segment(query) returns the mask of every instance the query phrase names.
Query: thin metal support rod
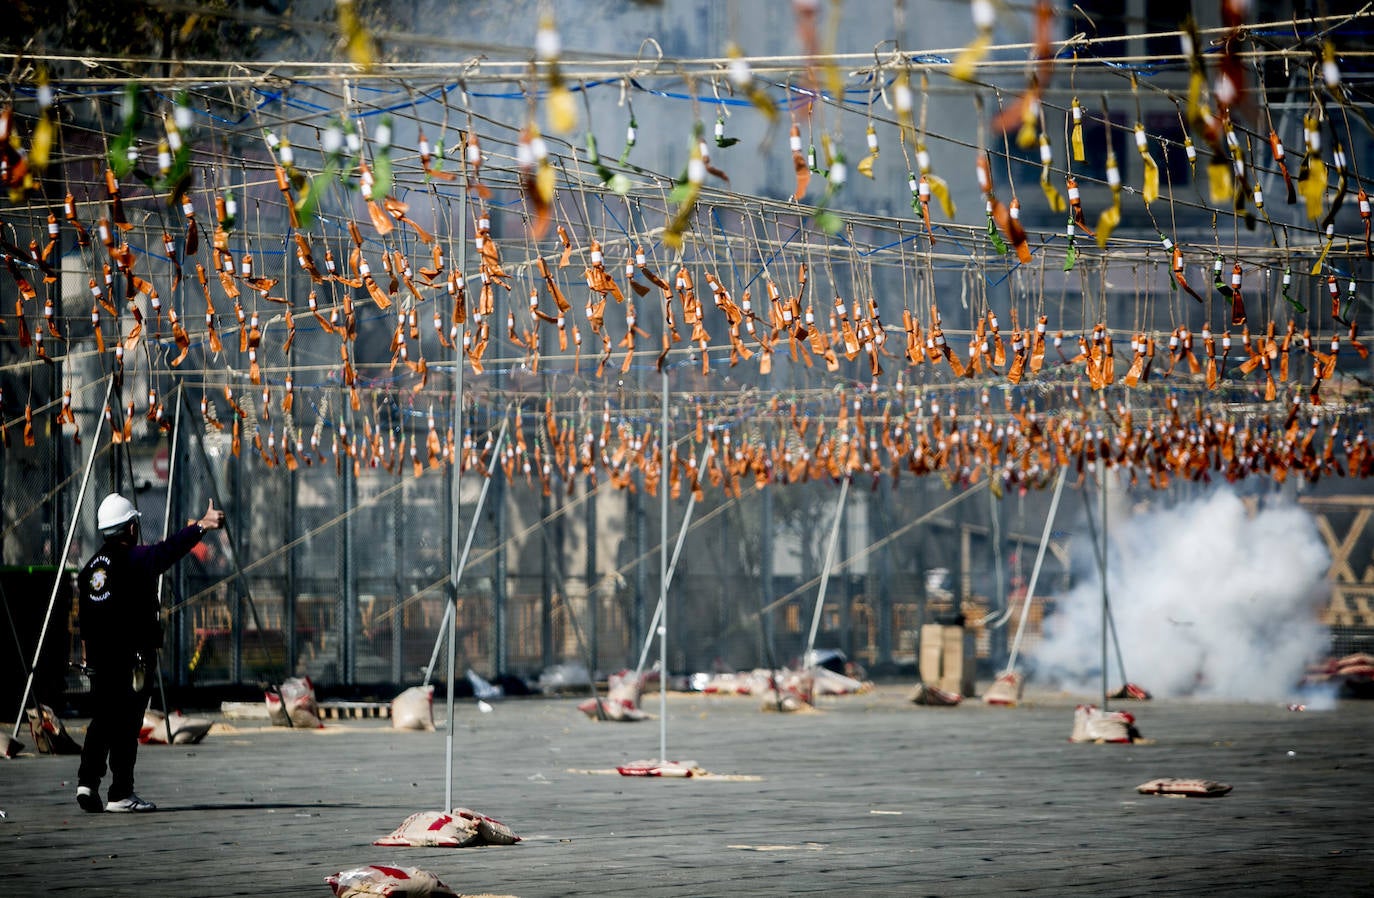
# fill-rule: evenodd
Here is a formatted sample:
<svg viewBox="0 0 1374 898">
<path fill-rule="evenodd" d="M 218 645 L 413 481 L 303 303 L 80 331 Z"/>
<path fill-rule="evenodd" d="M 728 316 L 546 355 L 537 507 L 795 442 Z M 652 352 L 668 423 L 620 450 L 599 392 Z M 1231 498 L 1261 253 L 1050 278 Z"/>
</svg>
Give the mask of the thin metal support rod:
<svg viewBox="0 0 1374 898">
<path fill-rule="evenodd" d="M 835 514 L 820 582 L 814 611 L 803 660 L 803 667 L 809 667 L 812 662 L 815 642 L 817 636 L 830 574 L 833 566 L 844 509 L 851 478 L 846 476 L 843 481 L 836 505 Z"/>
<path fill-rule="evenodd" d="M 1028 611 L 1034 597 L 1060 499 L 1067 475 L 1068 467 L 1063 465 L 1060 470 L 1045 523 L 1028 587 L 1022 603 L 1020 616 L 1006 666 L 1004 672 L 1010 672 L 1014 670 L 1028 617 Z"/>
<path fill-rule="evenodd" d="M 461 570 L 452 550 L 457 544 L 460 523 L 458 514 L 461 496 L 461 452 L 458 458 L 450 459 L 454 467 L 451 482 L 450 500 L 453 510 L 450 532 L 450 554 L 451 562 L 449 582 L 448 670 L 446 703 L 445 796 L 444 812 L 449 812 L 453 807 L 453 789 L 456 716 L 455 712 L 456 616 L 457 589 Z M 454 384 L 453 408 L 451 414 L 455 438 L 461 444 L 463 431 L 462 426 L 463 357 L 462 344 L 465 322 L 459 322 L 453 352 Z M 467 255 L 466 239 L 467 223 L 467 167 L 463 166 L 460 172 L 457 253 L 457 271 L 465 274 Z M 473 531 L 477 522 L 474 517 Z"/>
<path fill-rule="evenodd" d="M 471 522 L 465 542 L 456 566 L 456 572 L 451 583 L 455 590 L 461 581 L 473 543 L 478 523 L 485 504 L 493 474 L 490 469 L 485 478 L 473 511 Z M 448 602 L 430 660 L 425 673 L 424 684 L 429 685 L 441 646 L 446 636 L 446 629 L 454 612 L 454 602 Z M 494 458 L 499 451 L 504 439 L 507 424 L 503 420 L 503 425 L 495 445 Z"/>
<path fill-rule="evenodd" d="M 164 528 L 162 538 L 164 542 L 170 535 L 173 498 L 176 486 L 177 466 L 177 445 L 180 437 L 182 416 L 182 403 L 177 399 L 170 442 L 168 481 L 164 506 Z M 164 681 L 159 657 L 156 665 L 159 694 L 161 699 L 167 743 L 171 746 L 173 737 L 170 720 L 170 710 L 167 700 Z M 156 594 L 161 610 L 165 572 L 158 574 Z M 180 393 L 183 389 L 182 384 L 178 383 L 176 389 Z"/>
<path fill-rule="evenodd" d="M 1106 502 L 1105 485 L 1100 486 L 1103 523 L 1103 532 L 1099 540 L 1091 506 L 1085 490 L 1083 496 L 1090 537 L 1102 582 L 1102 616 L 1103 620 L 1102 637 L 1103 644 L 1101 665 L 1102 673 L 1102 693 L 1103 709 L 1107 710 L 1106 681 L 1107 658 L 1106 651 L 1106 641 L 1109 635 L 1115 649 L 1119 672 L 1124 686 L 1128 681 L 1124 664 L 1124 659 L 1109 602 L 1107 579 L 1107 565 Z"/>
<path fill-rule="evenodd" d="M 44 620 L 29 669 L 16 716 L 12 740 L 16 741 L 41 655 L 52 614 L 65 572 L 66 561 L 80 517 L 80 510 L 87 489 L 100 442 L 101 430 L 104 420 L 103 415 L 97 414 L 96 430 L 91 439 L 91 448 L 79 488 L 61 553 L 57 559 L 57 570 Z M 107 407 L 114 388 L 115 375 L 111 373 L 104 401 L 99 408 Z"/>
<path fill-rule="evenodd" d="M 660 551 L 660 590 L 659 607 L 661 611 L 658 628 L 660 643 L 660 671 L 659 694 L 660 718 L 660 760 L 667 764 L 667 694 L 669 673 L 667 645 L 668 615 L 667 601 L 668 593 L 668 558 L 666 552 Z M 670 447 L 669 398 L 669 375 L 666 365 L 662 370 L 661 423 L 660 452 L 662 469 L 660 487 L 661 506 L 660 517 L 660 545 L 666 546 L 669 512 L 669 493 L 666 468 L 668 464 Z"/>
<path fill-rule="evenodd" d="M 1108 652 L 1108 626 L 1110 617 L 1108 575 L 1107 566 L 1108 562 L 1107 551 L 1107 489 L 1105 460 L 1099 460 L 1098 479 L 1098 488 L 1101 507 L 1101 598 L 1102 620 L 1101 651 L 1101 687 L 1102 707 L 1104 711 L 1108 709 L 1108 683 L 1107 674 Z M 1120 650 L 1118 646 L 1117 656 L 1120 662 Z"/>
<path fill-rule="evenodd" d="M 689 499 L 666 575 L 666 583 L 670 586 L 690 527 L 696 500 L 694 493 Z M 636 670 L 636 676 L 642 675 L 654 637 L 664 609 L 662 598 L 657 605 L 643 645 Z M 711 450 L 709 443 L 704 447 L 697 471 L 703 471 Z"/>
</svg>

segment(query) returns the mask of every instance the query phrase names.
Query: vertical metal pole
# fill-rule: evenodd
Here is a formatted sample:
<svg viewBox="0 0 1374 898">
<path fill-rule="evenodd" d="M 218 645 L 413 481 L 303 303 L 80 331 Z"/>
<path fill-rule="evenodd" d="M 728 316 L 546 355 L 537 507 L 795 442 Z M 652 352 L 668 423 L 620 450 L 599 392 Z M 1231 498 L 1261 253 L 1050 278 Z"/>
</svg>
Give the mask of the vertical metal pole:
<svg viewBox="0 0 1374 898">
<path fill-rule="evenodd" d="M 1101 603 L 1102 617 L 1101 650 L 1101 691 L 1102 707 L 1105 712 L 1108 708 L 1107 670 L 1109 597 L 1108 576 L 1107 485 L 1105 460 L 1098 459 L 1099 473 L 1098 483 L 1102 524 L 1101 533 Z"/>
<path fill-rule="evenodd" d="M 241 576 L 235 580 L 231 607 L 230 636 L 231 653 L 230 680 L 236 686 L 242 682 L 243 659 L 243 600 L 244 582 Z M 238 516 L 244 505 L 242 498 L 242 458 L 233 458 L 232 496 L 234 504 L 234 514 Z M 251 528 L 244 527 L 241 538 L 246 544 Z M 235 549 L 241 549 L 246 547 L 241 545 Z"/>
<path fill-rule="evenodd" d="M 403 485 L 394 495 L 392 508 L 394 541 L 393 554 L 393 582 L 394 596 L 391 620 L 391 679 L 393 683 L 400 683 L 402 679 L 402 652 L 403 648 L 401 606 L 405 593 L 404 579 L 400 560 L 405 557 L 405 544 L 406 520 L 404 496 L 405 490 Z M 398 464 L 397 469 L 398 479 L 404 482 L 405 474 L 404 469 Z"/>
<path fill-rule="evenodd" d="M 295 673 L 298 661 L 298 653 L 296 641 L 296 624 L 299 586 L 298 577 L 298 555 L 295 543 L 298 531 L 298 471 L 288 471 L 287 498 L 287 511 L 285 534 L 289 546 L 286 561 L 286 584 L 283 602 L 281 625 L 284 651 L 284 677 L 290 677 Z"/>
<path fill-rule="evenodd" d="M 766 605 L 774 596 L 773 519 L 773 501 L 774 489 L 770 487 L 762 491 L 761 499 L 760 574 L 761 595 Z M 762 636 L 765 641 L 764 652 L 771 672 L 773 668 L 771 647 L 773 638 L 773 619 L 771 613 L 762 616 L 761 625 Z"/>
<path fill-rule="evenodd" d="M 541 562 L 540 627 L 541 663 L 544 668 L 550 667 L 554 662 L 553 600 L 554 588 L 553 580 L 554 556 L 552 542 L 547 533 L 548 519 L 551 509 L 551 497 L 540 495 Z M 517 426 L 520 425 L 517 408 Z"/>
<path fill-rule="evenodd" d="M 178 395 L 174 415 L 169 448 L 169 462 L 168 481 L 164 506 L 164 528 L 162 537 L 164 541 L 171 535 L 174 491 L 177 487 L 177 445 L 180 437 L 182 404 Z M 160 661 L 158 661 L 157 670 L 158 687 L 164 714 L 165 733 L 168 746 L 174 743 L 170 720 L 170 708 L 167 702 Z M 158 576 L 155 594 L 161 607 L 165 572 Z M 179 383 L 175 389 L 178 393 L 183 388 Z"/>
<path fill-rule="evenodd" d="M 298 530 L 298 471 L 288 470 L 286 518 L 284 528 L 284 536 L 288 545 L 285 572 L 286 579 L 281 618 L 281 633 L 284 651 L 284 664 L 283 677 L 290 677 L 295 673 L 297 665 L 296 625 L 298 590 L 298 555 L 296 541 Z M 293 280 L 294 271 L 292 265 L 284 258 L 283 280 L 288 309 L 294 304 Z M 287 354 L 288 375 L 294 382 L 294 346 Z"/>
<path fill-rule="evenodd" d="M 663 593 L 671 585 L 683 545 L 690 526 L 695 504 L 695 496 L 691 495 L 689 499 L 665 576 L 661 578 L 661 583 L 666 584 L 663 588 Z M 636 677 L 642 673 L 660 621 L 665 611 L 664 603 L 660 598 L 650 624 L 648 636 L 644 641 L 636 671 Z M 703 450 L 697 470 L 704 471 L 710 448 L 708 443 Z"/>
<path fill-rule="evenodd" d="M 830 536 L 811 626 L 802 662 L 804 669 L 812 664 L 814 647 L 821 619 L 828 582 L 833 564 L 850 481 L 850 477 L 846 473 L 836 505 L 835 516 Z"/>
<path fill-rule="evenodd" d="M 345 446 L 342 498 L 344 518 L 341 526 L 343 575 L 342 580 L 343 613 L 341 617 L 341 640 L 339 662 L 341 682 L 350 685 L 355 681 L 356 642 L 358 613 L 358 579 L 359 568 L 355 561 L 354 526 L 354 511 L 356 506 L 357 484 L 352 461 Z M 349 439 L 356 442 L 355 436 L 351 433 Z"/>
<path fill-rule="evenodd" d="M 450 458 L 452 473 L 450 481 L 450 505 L 452 509 L 450 532 L 450 573 L 447 591 L 449 607 L 446 710 L 447 714 L 445 764 L 445 813 L 453 808 L 453 789 L 455 730 L 455 707 L 454 703 L 456 650 L 456 609 L 458 581 L 460 574 L 458 545 L 459 541 L 459 511 L 461 495 L 461 456 L 460 449 L 463 436 L 462 405 L 463 371 L 462 347 L 465 325 L 465 321 L 458 323 L 458 332 L 454 343 L 453 396 L 451 419 L 455 439 L 454 456 Z M 458 271 L 465 278 L 466 254 L 467 168 L 464 164 L 459 182 L 459 228 L 457 258 Z"/>
<path fill-rule="evenodd" d="M 584 480 L 585 498 L 585 579 L 588 605 L 588 650 L 591 675 L 594 681 L 599 667 L 599 617 L 601 593 L 598 572 L 597 520 L 596 493 L 589 477 Z"/>
<path fill-rule="evenodd" d="M 669 498 L 668 480 L 666 469 L 668 463 L 670 442 L 669 423 L 669 377 L 666 366 L 662 370 L 661 429 L 660 448 L 662 471 L 659 484 L 661 503 L 660 526 L 660 606 L 663 611 L 658 630 L 660 641 L 660 761 L 667 763 L 667 694 L 669 671 L 667 647 L 668 616 L 668 557 L 666 549 L 666 538 L 668 530 Z"/>
</svg>

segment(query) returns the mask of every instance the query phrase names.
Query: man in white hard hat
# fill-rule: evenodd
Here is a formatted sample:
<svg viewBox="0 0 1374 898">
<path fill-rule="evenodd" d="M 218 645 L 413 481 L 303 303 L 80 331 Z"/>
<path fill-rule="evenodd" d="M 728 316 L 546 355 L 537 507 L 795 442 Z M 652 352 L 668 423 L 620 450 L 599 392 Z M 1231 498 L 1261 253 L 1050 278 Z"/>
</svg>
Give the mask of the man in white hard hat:
<svg viewBox="0 0 1374 898">
<path fill-rule="evenodd" d="M 133 790 L 133 774 L 146 697 L 139 675 L 155 662 L 161 638 L 156 578 L 185 556 L 200 540 L 205 532 L 223 527 L 224 513 L 211 503 L 204 516 L 161 542 L 139 546 L 139 512 L 127 498 L 112 492 L 99 505 L 96 524 L 105 541 L 79 574 L 79 617 L 94 713 L 86 734 L 78 777 L 77 803 L 88 812 L 143 812 L 155 810 L 157 806 L 138 797 Z M 106 802 L 101 801 L 98 787 L 108 768 L 112 778 Z"/>
</svg>

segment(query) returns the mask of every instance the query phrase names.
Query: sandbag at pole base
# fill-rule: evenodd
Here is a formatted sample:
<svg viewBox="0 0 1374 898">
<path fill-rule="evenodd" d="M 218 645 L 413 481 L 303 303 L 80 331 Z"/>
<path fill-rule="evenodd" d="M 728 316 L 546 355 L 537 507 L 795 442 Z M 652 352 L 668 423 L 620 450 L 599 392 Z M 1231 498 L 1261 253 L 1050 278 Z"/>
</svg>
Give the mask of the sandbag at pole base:
<svg viewBox="0 0 1374 898">
<path fill-rule="evenodd" d="M 280 687 L 266 692 L 265 697 L 269 718 L 274 726 L 282 726 L 306 729 L 316 729 L 324 727 L 312 683 L 308 677 L 287 678 Z"/>
<path fill-rule="evenodd" d="M 622 776 L 662 778 L 687 778 L 704 776 L 707 772 L 694 761 L 657 761 L 647 760 L 626 763 L 615 768 Z"/>
<path fill-rule="evenodd" d="M 1014 706 L 1021 700 L 1023 689 L 1023 680 L 1020 674 L 1013 671 L 1008 671 L 997 676 L 992 685 L 988 687 L 982 697 L 984 704 L 999 706 Z"/>
<path fill-rule="evenodd" d="M 512 845 L 522 840 L 506 824 L 466 808 L 458 807 L 448 813 L 428 811 L 414 814 L 407 818 L 391 833 L 373 842 L 373 846 L 390 847 L 431 847 L 458 848 L 488 845 Z"/>
</svg>

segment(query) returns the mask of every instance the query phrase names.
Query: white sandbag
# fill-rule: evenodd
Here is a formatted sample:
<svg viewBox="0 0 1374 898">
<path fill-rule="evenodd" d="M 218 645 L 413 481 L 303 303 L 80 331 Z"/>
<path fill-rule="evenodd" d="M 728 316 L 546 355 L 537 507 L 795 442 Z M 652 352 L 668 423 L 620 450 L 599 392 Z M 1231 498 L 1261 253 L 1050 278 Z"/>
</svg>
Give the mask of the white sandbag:
<svg viewBox="0 0 1374 898">
<path fill-rule="evenodd" d="M 1128 712 L 1116 711 L 1103 711 L 1092 704 L 1076 706 L 1073 728 L 1070 738 L 1070 742 L 1130 743 L 1140 737 L 1134 725 L 1135 717 Z"/>
<path fill-rule="evenodd" d="M 391 833 L 373 842 L 374 846 L 393 847 L 468 847 L 482 842 L 475 820 L 446 813 L 429 811 L 416 813 L 407 818 Z"/>
<path fill-rule="evenodd" d="M 269 717 L 273 725 L 307 729 L 322 728 L 323 726 L 312 683 L 308 677 L 287 678 L 279 688 L 279 692 L 268 691 L 265 696 Z"/>
<path fill-rule="evenodd" d="M 211 719 L 185 716 L 174 710 L 169 718 L 164 716 L 163 712 L 148 708 L 144 713 L 143 721 L 139 736 L 140 744 L 168 744 L 167 733 L 170 727 L 172 744 L 199 744 L 214 725 Z"/>
<path fill-rule="evenodd" d="M 814 677 L 814 687 L 815 695 L 854 695 L 872 691 L 873 683 L 867 683 L 846 675 L 835 672 L 824 667 L 814 667 L 809 671 Z"/>
<path fill-rule="evenodd" d="M 410 687 L 397 696 L 390 704 L 392 729 L 431 731 L 436 730 L 433 715 L 433 698 L 435 689 L 433 685 Z"/>
<path fill-rule="evenodd" d="M 449 813 L 428 811 L 411 815 L 391 833 L 375 841 L 374 846 L 391 847 L 434 847 L 457 848 L 485 845 L 511 845 L 521 840 L 506 824 L 461 806 Z"/>
<path fill-rule="evenodd" d="M 1023 690 L 1023 681 L 1021 675 L 1014 671 L 1007 671 L 997 676 L 991 686 L 984 692 L 982 699 L 985 704 L 1000 706 L 1014 706 L 1020 701 Z"/>
<path fill-rule="evenodd" d="M 433 874 L 419 869 L 381 865 L 367 865 L 333 874 L 325 879 L 337 898 L 360 898 L 364 896 L 390 896 L 394 898 L 460 898 L 459 894 L 446 885 Z"/>
<path fill-rule="evenodd" d="M 748 694 L 748 679 L 746 675 L 726 672 L 707 675 L 701 688 L 702 693 L 716 695 L 733 695 Z"/>
</svg>

